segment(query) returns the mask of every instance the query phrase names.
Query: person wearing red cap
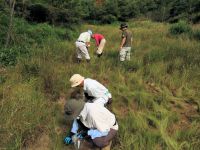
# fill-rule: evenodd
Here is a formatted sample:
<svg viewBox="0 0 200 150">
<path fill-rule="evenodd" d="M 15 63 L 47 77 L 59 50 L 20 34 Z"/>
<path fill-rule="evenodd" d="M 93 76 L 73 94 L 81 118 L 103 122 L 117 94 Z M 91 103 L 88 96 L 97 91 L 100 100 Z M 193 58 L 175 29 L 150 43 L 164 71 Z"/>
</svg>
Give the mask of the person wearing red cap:
<svg viewBox="0 0 200 150">
<path fill-rule="evenodd" d="M 103 52 L 103 51 L 106 41 L 103 35 L 101 34 L 95 33 L 97 34 L 92 34 L 92 36 L 91 37 L 95 40 L 97 48 L 96 52 L 98 57 L 101 57 Z"/>
</svg>

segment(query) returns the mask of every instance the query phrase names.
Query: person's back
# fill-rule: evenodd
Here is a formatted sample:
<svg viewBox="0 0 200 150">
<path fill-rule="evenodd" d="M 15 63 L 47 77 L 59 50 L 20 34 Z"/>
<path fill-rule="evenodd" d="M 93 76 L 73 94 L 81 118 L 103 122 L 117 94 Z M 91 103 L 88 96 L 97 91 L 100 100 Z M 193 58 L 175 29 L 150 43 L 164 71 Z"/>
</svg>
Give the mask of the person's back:
<svg viewBox="0 0 200 150">
<path fill-rule="evenodd" d="M 82 59 L 82 57 L 85 57 L 86 61 L 89 62 L 90 62 L 90 57 L 88 52 L 88 48 L 90 45 L 90 40 L 92 33 L 92 31 L 90 30 L 86 31 L 88 32 L 84 32 L 79 35 L 79 37 L 75 43 L 76 47 L 77 58 L 77 62 L 80 63 Z"/>
<path fill-rule="evenodd" d="M 106 101 L 104 102 L 107 103 L 109 99 L 110 98 L 112 97 L 110 93 L 109 93 L 107 88 L 97 81 L 89 78 L 88 78 L 84 80 L 84 88 L 83 86 L 84 92 L 86 92 L 89 96 L 93 96 L 95 98 L 102 98 Z"/>
<path fill-rule="evenodd" d="M 128 25 L 124 23 L 122 25 L 121 23 L 120 29 L 122 32 L 121 38 L 120 51 L 120 61 L 122 62 L 126 60 L 130 61 L 131 50 L 132 42 L 132 35 L 131 31 L 128 30 Z"/>
<path fill-rule="evenodd" d="M 96 44 L 98 47 L 102 39 L 104 39 L 104 36 L 100 34 L 96 33 L 97 34 L 93 34 L 92 37 L 93 38 L 95 39 L 96 43 Z"/>
<path fill-rule="evenodd" d="M 112 113 L 106 108 L 98 104 L 92 103 L 86 103 L 84 106 L 84 107 L 79 116 L 80 120 L 86 127 L 90 128 L 90 130 L 88 130 L 88 135 L 92 137 L 91 138 L 94 144 L 99 147 L 101 148 L 110 149 L 111 144 L 113 139 L 116 135 L 118 130 L 118 124 L 116 120 L 115 115 Z"/>
<path fill-rule="evenodd" d="M 86 103 L 83 109 L 80 114 L 83 124 L 89 128 L 96 128 L 100 131 L 103 132 L 107 132 L 112 128 L 116 121 L 115 117 L 116 116 L 112 113 L 106 108 L 102 106 L 95 103 Z"/>
<path fill-rule="evenodd" d="M 96 43 L 97 48 L 96 52 L 98 57 L 102 57 L 101 56 L 103 52 L 103 51 L 106 41 L 103 35 L 101 34 L 95 33 L 97 34 L 93 34 L 92 36 L 93 40 L 94 38 Z"/>
<path fill-rule="evenodd" d="M 128 30 L 123 31 L 122 33 L 122 37 L 125 37 L 126 39 L 124 44 L 123 47 L 131 47 L 132 45 L 132 32 L 127 29 Z"/>
<path fill-rule="evenodd" d="M 90 33 L 86 32 L 84 32 L 80 34 L 78 40 L 79 41 L 86 42 L 84 43 L 89 42 L 90 42 L 90 35 L 91 37 Z"/>
</svg>

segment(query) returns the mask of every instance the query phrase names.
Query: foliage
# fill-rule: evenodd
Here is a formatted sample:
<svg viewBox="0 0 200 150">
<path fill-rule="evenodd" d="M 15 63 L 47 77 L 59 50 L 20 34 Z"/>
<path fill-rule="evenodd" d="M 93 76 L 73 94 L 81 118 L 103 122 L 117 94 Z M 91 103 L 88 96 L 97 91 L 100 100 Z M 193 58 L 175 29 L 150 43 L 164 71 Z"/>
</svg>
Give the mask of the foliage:
<svg viewBox="0 0 200 150">
<path fill-rule="evenodd" d="M 26 21 L 20 18 L 14 18 L 14 21 L 13 34 L 11 42 L 8 48 L 4 48 L 6 34 L 8 29 L 8 16 L 3 14 L 1 15 L 0 16 L 0 28 L 2 32 L 0 32 L 1 37 L 0 38 L 0 46 L 1 44 L 0 53 L 0 60 L 1 64 L 5 66 L 10 65 L 14 65 L 17 63 L 17 59 L 20 57 L 24 57 L 24 56 L 28 57 L 33 54 L 35 53 L 35 47 L 39 47 L 43 45 L 43 43 L 45 43 L 49 41 L 49 39 L 71 40 L 74 38 L 77 33 L 77 27 L 71 28 L 72 27 L 62 28 L 55 28 L 46 23 L 40 24 L 35 24 L 31 25 Z"/>
<path fill-rule="evenodd" d="M 16 48 L 1 48 L 0 51 L 0 62 L 1 64 L 6 66 L 11 65 L 15 65 L 17 61 L 17 59 L 18 53 Z"/>
<path fill-rule="evenodd" d="M 174 24 L 170 27 L 170 33 L 174 35 L 176 35 L 184 33 L 188 33 L 192 31 L 191 27 L 184 21 L 179 21 L 178 23 Z"/>
<path fill-rule="evenodd" d="M 195 39 L 200 40 L 200 30 L 195 30 L 194 32 L 193 30 L 193 35 Z"/>
<path fill-rule="evenodd" d="M 149 0 L 142 0 L 144 1 L 136 0 L 97 0 L 99 1 L 93 0 L 67 0 L 69 1 L 59 0 L 50 1 L 42 0 L 36 0 L 26 1 L 18 0 L 16 6 L 16 14 L 23 17 L 27 18 L 32 21 L 41 22 L 49 22 L 54 25 L 63 24 L 69 24 L 80 23 L 82 20 L 91 21 L 91 20 L 100 23 L 108 23 L 113 22 L 117 20 L 122 21 L 126 21 L 129 19 L 136 18 L 142 16 L 147 17 L 153 20 L 160 21 L 178 22 L 179 20 L 183 19 L 197 23 L 199 22 L 199 10 L 200 2 L 195 0 Z M 108 20 L 111 19 L 111 21 Z"/>
<path fill-rule="evenodd" d="M 67 100 L 69 95 L 70 87 L 69 79 L 72 74 L 79 73 L 86 77 L 92 78 L 97 80 L 106 86 L 112 94 L 113 100 L 111 107 L 117 118 L 119 125 L 118 135 L 113 142 L 113 150 L 136 149 L 198 149 L 200 145 L 199 136 L 200 131 L 198 107 L 200 94 L 199 66 L 200 66 L 200 43 L 186 34 L 179 36 L 169 36 L 168 31 L 170 24 L 157 23 L 149 21 L 134 21 L 128 23 L 130 29 L 133 33 L 134 37 L 133 44 L 134 52 L 132 49 L 131 61 L 123 63 L 119 62 L 118 57 L 119 53 L 118 49 L 120 39 L 119 24 L 103 25 L 82 25 L 80 29 L 69 25 L 62 27 L 53 26 L 46 23 L 36 24 L 32 24 L 19 18 L 15 18 L 14 35 L 13 41 L 8 49 L 13 49 L 17 54 L 17 64 L 11 67 L 0 68 L 0 106 L 1 120 L 0 147 L 7 149 L 29 149 L 43 133 L 47 135 L 50 140 L 49 149 L 71 149 L 71 147 L 63 144 L 63 138 L 67 133 L 70 128 L 63 119 L 62 106 L 63 101 Z M 74 63 L 75 53 L 76 55 L 74 42 L 79 32 L 87 30 L 89 28 L 95 32 L 103 34 L 108 42 L 106 44 L 103 55 L 99 60 L 92 50 L 95 49 L 95 43 L 91 40 L 91 46 L 89 50 L 92 59 L 90 65 L 84 61 L 80 64 Z M 5 28 L 2 34 L 6 34 L 6 21 L 3 20 L 0 28 Z M 35 0 L 35 2 L 44 4 L 48 1 Z M 53 7 L 64 1 L 54 1 Z M 147 7 L 153 10 L 156 6 Z M 27 51 L 31 54 L 27 56 Z M 5 40 L 0 37 L 3 42 Z"/>
</svg>

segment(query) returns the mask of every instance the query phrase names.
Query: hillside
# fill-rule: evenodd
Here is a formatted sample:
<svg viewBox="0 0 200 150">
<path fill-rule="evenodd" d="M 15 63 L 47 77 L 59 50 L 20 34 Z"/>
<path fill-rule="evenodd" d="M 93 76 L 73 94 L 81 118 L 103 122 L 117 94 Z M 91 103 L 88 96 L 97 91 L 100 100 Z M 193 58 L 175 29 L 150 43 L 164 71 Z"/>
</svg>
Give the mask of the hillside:
<svg viewBox="0 0 200 150">
<path fill-rule="evenodd" d="M 120 35 L 119 24 L 105 25 L 94 25 L 84 24 L 80 28 L 68 29 L 59 27 L 55 27 L 45 24 L 30 24 L 20 19 L 15 19 L 15 39 L 14 46 L 7 48 L 11 52 L 3 58 L 3 56 L 6 52 L 1 49 L 1 61 L 5 63 L 0 67 L 0 111 L 1 115 L 0 122 L 0 149 L 71 149 L 72 147 L 63 145 L 63 139 L 69 129 L 64 120 L 63 115 L 63 103 L 69 98 L 70 86 L 69 79 L 72 74 L 79 73 L 87 77 L 93 78 L 99 81 L 109 88 L 113 96 L 112 110 L 116 114 L 119 125 L 119 132 L 117 137 L 113 143 L 113 150 L 152 149 L 199 149 L 200 145 L 200 46 L 200 42 L 189 35 L 185 33 L 178 35 L 171 35 L 169 30 L 172 25 L 161 23 L 155 23 L 147 20 L 135 21 L 131 21 L 128 23 L 134 37 L 131 61 L 126 63 L 120 63 L 118 60 L 118 50 L 120 39 Z M 92 58 L 90 65 L 85 62 L 78 64 L 74 63 L 75 47 L 74 43 L 80 32 L 87 30 L 90 29 L 97 33 L 101 33 L 105 35 L 107 42 L 104 56 L 99 59 L 94 54 L 94 50 L 95 42 L 93 41 L 89 51 Z M 200 25 L 194 25 L 192 30 L 200 30 Z M 1 30 L 1 35 L 4 35 L 4 30 Z M 10 67 L 9 61 L 13 60 Z M 17 59 L 13 59 L 17 55 Z"/>
</svg>

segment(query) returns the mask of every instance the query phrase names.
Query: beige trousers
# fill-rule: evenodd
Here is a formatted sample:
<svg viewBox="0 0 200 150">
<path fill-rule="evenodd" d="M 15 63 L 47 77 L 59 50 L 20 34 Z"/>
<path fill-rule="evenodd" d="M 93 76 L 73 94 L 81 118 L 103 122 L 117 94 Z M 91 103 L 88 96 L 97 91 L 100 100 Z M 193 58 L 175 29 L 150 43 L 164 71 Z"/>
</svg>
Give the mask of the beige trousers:
<svg viewBox="0 0 200 150">
<path fill-rule="evenodd" d="M 131 49 L 131 47 L 123 47 L 120 51 L 120 61 L 125 61 L 126 60 L 130 61 Z"/>
<path fill-rule="evenodd" d="M 88 61 L 90 59 L 89 52 L 88 54 L 88 49 L 86 48 L 86 44 L 81 42 L 75 42 L 77 55 L 77 58 L 82 59 L 82 57 L 85 57 Z"/>
<path fill-rule="evenodd" d="M 101 54 L 103 51 L 106 41 L 105 39 L 102 39 L 98 47 L 96 52 L 97 54 Z"/>
</svg>

